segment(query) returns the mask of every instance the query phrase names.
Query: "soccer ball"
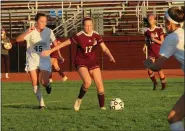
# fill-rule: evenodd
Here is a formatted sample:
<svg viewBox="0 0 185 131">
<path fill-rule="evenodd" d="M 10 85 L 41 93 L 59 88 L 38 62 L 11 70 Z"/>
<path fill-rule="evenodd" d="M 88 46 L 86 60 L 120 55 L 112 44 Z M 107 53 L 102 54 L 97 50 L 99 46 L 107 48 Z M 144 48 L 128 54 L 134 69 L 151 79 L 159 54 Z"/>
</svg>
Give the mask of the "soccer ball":
<svg viewBox="0 0 185 131">
<path fill-rule="evenodd" d="M 12 48 L 12 44 L 10 42 L 6 42 L 3 44 L 5 49 L 8 50 Z"/>
<path fill-rule="evenodd" d="M 110 109 L 113 110 L 123 110 L 124 109 L 124 105 L 123 101 L 119 98 L 115 98 L 111 100 L 110 105 Z"/>
</svg>

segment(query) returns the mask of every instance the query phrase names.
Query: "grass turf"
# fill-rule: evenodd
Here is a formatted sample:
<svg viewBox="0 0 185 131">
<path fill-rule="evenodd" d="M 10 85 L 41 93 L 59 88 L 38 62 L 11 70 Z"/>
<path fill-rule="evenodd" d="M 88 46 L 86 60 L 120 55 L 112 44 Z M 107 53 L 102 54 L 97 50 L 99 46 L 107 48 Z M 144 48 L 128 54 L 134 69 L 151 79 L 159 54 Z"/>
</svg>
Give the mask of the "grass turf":
<svg viewBox="0 0 185 131">
<path fill-rule="evenodd" d="M 13 130 L 22 131 L 32 130 L 37 131 L 47 131 L 51 130 L 62 131 L 76 130 L 80 131 L 93 130 L 102 130 L 109 131 L 113 130 L 138 131 L 165 131 L 169 130 L 169 126 L 167 121 L 167 117 L 168 113 L 172 107 L 184 91 L 184 80 L 179 78 L 180 79 L 168 79 L 167 90 L 163 91 L 160 90 L 160 83 L 159 88 L 155 91 L 152 91 L 152 85 L 149 79 L 125 80 L 108 81 L 104 81 L 104 83 L 106 94 L 106 107 L 108 108 L 105 112 L 99 109 L 95 85 L 93 84 L 84 98 L 82 104 L 80 112 L 74 112 L 73 107 L 74 101 L 77 96 L 78 95 L 81 83 L 80 81 L 69 82 L 63 83 L 52 83 L 53 90 L 51 95 L 47 95 L 43 87 L 42 90 L 47 109 L 43 110 L 37 109 L 37 101 L 35 97 L 30 83 L 2 83 L 2 131 L 8 130 L 7 131 Z M 115 111 L 109 110 L 109 103 L 111 99 L 118 97 L 124 101 L 125 107 L 123 111 Z"/>
</svg>

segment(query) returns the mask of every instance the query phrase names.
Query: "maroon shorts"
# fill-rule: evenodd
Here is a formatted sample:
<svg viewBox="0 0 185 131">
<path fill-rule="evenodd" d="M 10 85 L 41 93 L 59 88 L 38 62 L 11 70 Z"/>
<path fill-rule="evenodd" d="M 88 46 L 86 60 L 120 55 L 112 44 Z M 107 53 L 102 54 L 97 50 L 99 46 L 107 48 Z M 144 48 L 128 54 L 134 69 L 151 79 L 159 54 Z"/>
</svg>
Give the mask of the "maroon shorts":
<svg viewBox="0 0 185 131">
<path fill-rule="evenodd" d="M 86 60 L 82 60 L 84 61 L 75 61 L 75 65 L 76 69 L 80 68 L 81 67 L 85 67 L 89 70 L 94 70 L 92 69 L 100 68 L 99 65 L 100 64 L 96 61 Z"/>
</svg>

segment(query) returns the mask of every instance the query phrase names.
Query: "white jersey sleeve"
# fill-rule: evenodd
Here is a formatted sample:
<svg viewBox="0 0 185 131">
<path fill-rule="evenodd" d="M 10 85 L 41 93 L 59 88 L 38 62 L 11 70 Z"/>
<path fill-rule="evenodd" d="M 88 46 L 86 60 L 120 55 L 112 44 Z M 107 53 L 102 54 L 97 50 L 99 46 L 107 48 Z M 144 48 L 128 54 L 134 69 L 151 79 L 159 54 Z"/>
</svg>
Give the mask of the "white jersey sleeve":
<svg viewBox="0 0 185 131">
<path fill-rule="evenodd" d="M 31 32 L 24 37 L 24 40 L 29 41 L 31 37 L 33 31 Z M 29 30 L 24 31 L 27 32 Z"/>
<path fill-rule="evenodd" d="M 178 39 L 175 37 L 172 36 L 174 35 L 170 35 L 166 37 L 162 45 L 161 46 L 160 51 L 160 55 L 165 57 L 168 58 L 169 58 L 175 53 L 177 44 L 178 43 Z"/>
<path fill-rule="evenodd" d="M 51 43 L 55 41 L 56 39 L 56 38 L 53 31 L 51 29 L 51 36 L 50 34 Z"/>
</svg>

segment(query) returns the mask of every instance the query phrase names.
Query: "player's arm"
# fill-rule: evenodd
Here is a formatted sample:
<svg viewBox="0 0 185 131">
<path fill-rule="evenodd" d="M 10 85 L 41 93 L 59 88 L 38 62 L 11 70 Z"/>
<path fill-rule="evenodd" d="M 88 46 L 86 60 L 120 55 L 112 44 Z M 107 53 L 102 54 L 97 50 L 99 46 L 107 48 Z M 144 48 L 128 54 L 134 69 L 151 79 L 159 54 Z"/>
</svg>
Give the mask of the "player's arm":
<svg viewBox="0 0 185 131">
<path fill-rule="evenodd" d="M 58 45 L 53 48 L 49 50 L 42 51 L 41 55 L 44 56 L 48 56 L 55 51 L 67 46 L 69 46 L 71 44 L 71 40 L 69 39 L 63 42 L 58 42 Z"/>
<path fill-rule="evenodd" d="M 25 40 L 25 37 L 35 29 L 34 25 L 33 27 L 31 27 L 25 32 L 18 36 L 16 39 L 17 42 L 21 42 Z"/>
<path fill-rule="evenodd" d="M 150 69 L 154 71 L 160 71 L 162 68 L 166 60 L 170 58 L 174 53 L 176 49 L 176 44 L 178 43 L 177 39 L 174 38 L 170 36 L 167 36 L 165 40 L 164 39 L 164 43 L 161 46 L 160 51 L 159 55 L 160 54 L 159 60 L 158 58 L 154 63 L 149 59 L 145 60 L 144 63 L 145 67 Z"/>
<path fill-rule="evenodd" d="M 143 52 L 146 53 L 146 44 L 144 44 L 143 48 Z"/>
<path fill-rule="evenodd" d="M 112 55 L 110 51 L 107 47 L 103 41 L 100 45 L 100 46 L 102 50 L 109 58 L 111 62 L 115 63 L 117 61 L 115 61 L 113 56 Z"/>
<path fill-rule="evenodd" d="M 61 54 L 60 49 L 57 50 L 60 60 L 61 58 L 62 62 L 64 59 Z M 55 47 L 58 46 L 58 42 L 55 40 L 53 43 Z"/>
<path fill-rule="evenodd" d="M 168 58 L 166 58 L 163 56 L 159 57 L 153 64 L 153 61 L 150 59 L 145 60 L 144 63 L 145 67 L 153 71 L 158 71 L 162 70 L 164 64 L 167 59 Z"/>
</svg>

